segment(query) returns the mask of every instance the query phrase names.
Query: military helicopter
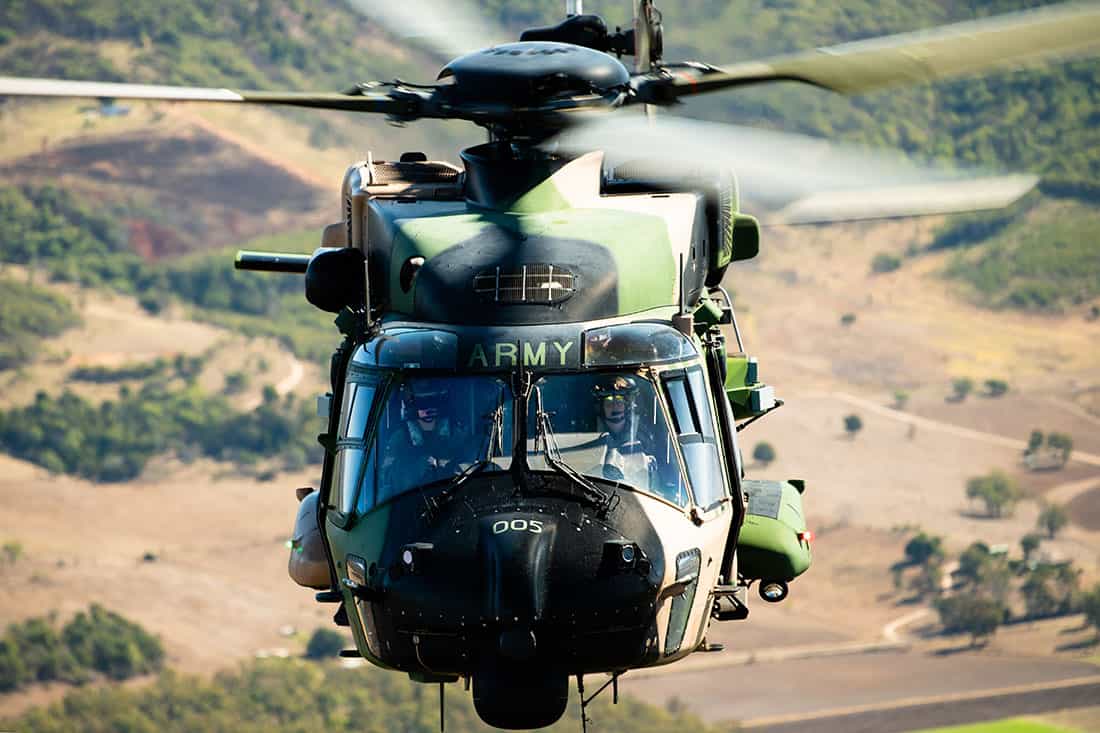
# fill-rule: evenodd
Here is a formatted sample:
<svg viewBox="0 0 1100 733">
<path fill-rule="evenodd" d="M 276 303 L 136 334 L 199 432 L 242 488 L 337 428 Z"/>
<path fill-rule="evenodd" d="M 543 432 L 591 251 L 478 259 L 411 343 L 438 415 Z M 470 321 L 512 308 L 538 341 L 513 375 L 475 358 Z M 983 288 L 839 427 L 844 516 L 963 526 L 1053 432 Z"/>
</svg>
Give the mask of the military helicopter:
<svg viewBox="0 0 1100 733">
<path fill-rule="evenodd" d="M 289 570 L 293 579 L 336 607 L 335 623 L 351 628 L 357 648 L 344 653 L 432 684 L 444 684 L 465 681 L 482 721 L 499 728 L 539 728 L 556 722 L 566 709 L 570 678 L 577 680 L 582 709 L 629 670 L 670 663 L 716 646 L 705 641 L 711 622 L 746 619 L 751 585 L 766 602 L 781 602 L 812 560 L 800 482 L 746 479 L 737 433 L 782 405 L 745 348 L 723 279 L 730 264 L 758 254 L 761 225 L 741 209 L 738 180 L 756 179 L 777 220 L 798 222 L 935 213 L 1005 205 L 1035 185 L 1033 176 L 972 178 L 902 166 L 854 152 L 823 152 L 801 139 L 684 121 L 653 123 L 651 111 L 690 96 L 767 82 L 798 81 L 846 94 L 942 78 L 1040 54 L 1082 52 L 1100 37 L 1098 6 L 1063 6 L 728 66 L 664 61 L 662 17 L 651 0 L 634 2 L 634 27 L 613 30 L 573 0 L 562 23 L 455 57 L 432 84 L 362 83 L 340 93 L 263 92 L 33 79 L 0 78 L 0 94 L 292 105 L 382 114 L 399 124 L 427 118 L 468 120 L 488 130 L 488 142 L 461 151 L 462 167 L 410 153 L 391 163 L 367 159 L 349 167 L 340 190 L 344 219 L 326 228 L 313 254 L 239 252 L 237 268 L 303 274 L 307 301 L 332 314 L 343 339 L 331 360 L 331 391 L 318 401 L 328 427 L 318 439 L 326 449 L 319 489 L 301 489 Z M 439 51 L 452 52 L 471 24 L 452 23 L 453 6 L 404 5 L 404 12 L 363 0 L 355 4 L 396 31 L 443 17 L 420 36 Z M 586 696 L 584 678 L 608 674 L 603 686 Z M 628 106 L 646 109 L 645 116 L 625 116 Z"/>
</svg>

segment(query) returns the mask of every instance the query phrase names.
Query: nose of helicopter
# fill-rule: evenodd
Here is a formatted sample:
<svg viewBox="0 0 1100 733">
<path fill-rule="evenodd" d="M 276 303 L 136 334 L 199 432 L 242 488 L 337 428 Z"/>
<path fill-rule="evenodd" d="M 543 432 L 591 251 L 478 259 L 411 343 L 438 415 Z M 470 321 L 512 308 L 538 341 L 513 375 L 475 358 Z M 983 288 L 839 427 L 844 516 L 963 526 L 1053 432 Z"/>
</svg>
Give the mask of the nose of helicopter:
<svg viewBox="0 0 1100 733">
<path fill-rule="evenodd" d="M 484 615 L 505 628 L 520 623 L 531 624 L 539 621 L 545 616 L 549 586 L 549 574 L 556 540 L 558 535 L 557 518 L 546 515 L 489 514 L 478 521 L 477 565 L 481 572 L 483 594 L 481 604 Z M 508 656 L 534 653 L 534 635 L 527 650 L 527 633 L 513 634 L 510 628 L 501 633 L 500 650 Z"/>
</svg>

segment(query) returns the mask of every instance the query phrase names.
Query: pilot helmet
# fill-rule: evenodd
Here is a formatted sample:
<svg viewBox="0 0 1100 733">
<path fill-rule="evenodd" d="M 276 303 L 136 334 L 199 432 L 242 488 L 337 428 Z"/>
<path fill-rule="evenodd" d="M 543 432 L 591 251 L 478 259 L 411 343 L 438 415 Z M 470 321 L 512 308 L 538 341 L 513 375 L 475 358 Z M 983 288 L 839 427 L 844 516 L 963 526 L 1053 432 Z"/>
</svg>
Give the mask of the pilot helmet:
<svg viewBox="0 0 1100 733">
<path fill-rule="evenodd" d="M 592 389 L 592 394 L 596 401 L 599 415 L 609 427 L 616 427 L 624 423 L 634 407 L 636 397 L 639 391 L 635 378 L 625 375 L 614 375 L 599 379 Z"/>
<path fill-rule="evenodd" d="M 441 414 L 446 406 L 447 386 L 443 380 L 435 379 L 415 379 L 403 385 L 403 394 L 407 416 L 426 422 L 434 422 Z"/>
</svg>

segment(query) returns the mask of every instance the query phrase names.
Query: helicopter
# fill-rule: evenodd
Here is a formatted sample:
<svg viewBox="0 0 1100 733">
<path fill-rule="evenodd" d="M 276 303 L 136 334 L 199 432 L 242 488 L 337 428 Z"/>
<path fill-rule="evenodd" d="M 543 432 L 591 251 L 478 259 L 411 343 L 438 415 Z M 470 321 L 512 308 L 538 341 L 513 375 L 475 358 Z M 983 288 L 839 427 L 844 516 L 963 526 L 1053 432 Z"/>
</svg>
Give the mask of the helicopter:
<svg viewBox="0 0 1100 733">
<path fill-rule="evenodd" d="M 430 118 L 466 120 L 487 129 L 488 141 L 461 151 L 461 167 L 408 152 L 395 161 L 360 160 L 347 169 L 339 195 L 344 219 L 326 227 L 313 254 L 240 251 L 237 269 L 302 274 L 306 300 L 334 318 L 342 339 L 331 359 L 331 390 L 318 400 L 325 456 L 318 488 L 301 488 L 288 573 L 335 610 L 334 622 L 351 630 L 357 648 L 343 652 L 428 684 L 443 685 L 464 681 L 483 722 L 504 729 L 544 728 L 562 717 L 575 678 L 583 709 L 609 686 L 616 697 L 620 675 L 717 648 L 706 640 L 711 623 L 747 619 L 752 585 L 766 602 L 782 602 L 813 559 L 802 501 L 804 481 L 748 479 L 737 434 L 784 404 L 747 351 L 724 280 L 731 264 L 758 255 L 762 221 L 742 211 L 740 183 L 760 180 L 752 195 L 770 206 L 769 220 L 796 223 L 951 212 L 1004 206 L 1035 186 L 1034 176 L 972 176 L 918 169 L 853 151 L 829 152 L 791 136 L 678 120 L 654 120 L 653 110 L 701 94 L 778 81 L 801 82 L 845 94 L 934 80 L 1040 55 L 1082 53 L 1100 39 L 1100 7 L 1067 5 L 722 67 L 665 60 L 662 17 L 651 0 L 633 2 L 633 27 L 613 29 L 572 0 L 563 22 L 523 32 L 519 41 L 460 47 L 470 23 L 449 23 L 453 9 L 422 2 L 395 9 L 362 0 L 354 5 L 398 34 L 423 21 L 420 37 L 442 53 L 459 52 L 432 84 L 367 82 L 337 93 L 267 92 L 0 77 L 0 96 L 59 96 L 283 105 L 381 114 L 399 125 Z M 590 696 L 583 689 L 589 675 L 608 676 Z"/>
</svg>

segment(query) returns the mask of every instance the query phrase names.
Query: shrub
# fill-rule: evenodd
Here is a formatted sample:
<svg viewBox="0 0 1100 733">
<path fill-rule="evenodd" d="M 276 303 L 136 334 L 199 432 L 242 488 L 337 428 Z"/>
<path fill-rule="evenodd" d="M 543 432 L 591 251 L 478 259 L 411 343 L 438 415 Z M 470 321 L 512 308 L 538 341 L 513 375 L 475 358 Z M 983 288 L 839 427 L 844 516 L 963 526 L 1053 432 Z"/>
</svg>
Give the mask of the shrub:
<svg viewBox="0 0 1100 733">
<path fill-rule="evenodd" d="M 999 379 L 988 379 L 985 381 L 986 395 L 989 397 L 994 398 L 999 397 L 1007 393 L 1009 386 L 1006 381 Z"/>
<path fill-rule="evenodd" d="M 861 418 L 855 414 L 847 415 L 843 420 L 844 428 L 850 437 L 853 437 L 862 429 L 863 425 Z"/>
<path fill-rule="evenodd" d="M 317 660 L 339 656 L 346 643 L 344 636 L 338 632 L 327 628 L 319 628 L 313 632 L 306 646 L 305 657 L 309 659 Z"/>
<path fill-rule="evenodd" d="M 902 262 L 900 258 L 894 255 L 887 253 L 878 253 L 872 258 L 871 267 L 872 272 L 879 274 L 893 272 L 900 268 Z"/>
<path fill-rule="evenodd" d="M 952 396 L 955 401 L 963 401 L 972 390 L 973 388 L 973 381 L 968 378 L 959 378 L 952 381 L 953 396 Z"/>
<path fill-rule="evenodd" d="M 842 315 L 840 319 L 841 325 L 846 327 L 851 325 L 855 322 L 857 318 L 855 314 L 850 312 Z"/>
<path fill-rule="evenodd" d="M 121 680 L 159 670 L 163 667 L 164 651 L 160 642 L 139 626 L 93 603 L 88 613 L 78 613 L 64 628 L 62 634 L 66 644 L 77 661 L 83 666 L 97 671 L 117 680 Z"/>
<path fill-rule="evenodd" d="M 776 453 L 772 445 L 767 442 L 761 442 L 756 444 L 752 455 L 754 460 L 765 465 L 769 464 L 774 461 L 776 457 Z"/>
<path fill-rule="evenodd" d="M 908 402 L 910 396 L 908 392 L 904 390 L 896 390 L 894 393 L 894 407 L 898 410 L 904 410 Z"/>
</svg>

